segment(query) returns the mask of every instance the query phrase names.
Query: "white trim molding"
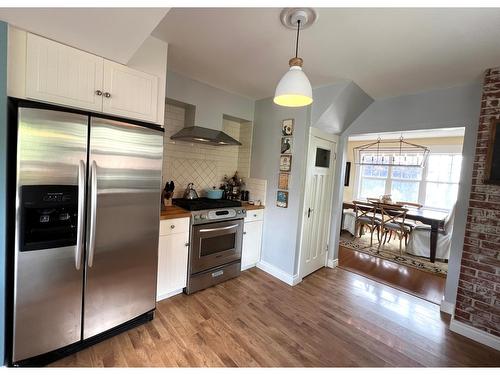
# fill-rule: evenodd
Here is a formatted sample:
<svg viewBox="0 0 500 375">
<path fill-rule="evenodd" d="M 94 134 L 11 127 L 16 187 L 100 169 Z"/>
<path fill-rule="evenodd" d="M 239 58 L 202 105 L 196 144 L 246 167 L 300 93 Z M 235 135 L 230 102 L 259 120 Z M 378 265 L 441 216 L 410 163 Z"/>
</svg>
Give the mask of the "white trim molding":
<svg viewBox="0 0 500 375">
<path fill-rule="evenodd" d="M 159 295 L 157 297 L 156 301 L 158 302 L 165 299 L 169 298 L 178 294 L 179 294 L 183 293 L 183 289 L 179 289 L 170 292 Z"/>
<path fill-rule="evenodd" d="M 500 351 L 500 337 L 495 336 L 490 334 L 471 326 L 458 321 L 452 318 L 450 324 L 450 330 L 461 335 L 483 344 L 493 348 Z"/>
<path fill-rule="evenodd" d="M 327 261 L 327 267 L 330 268 L 334 268 L 338 266 L 338 259 L 332 259 L 328 258 Z"/>
<path fill-rule="evenodd" d="M 256 267 L 284 282 L 289 285 L 294 286 L 301 282 L 303 280 L 297 275 L 291 275 L 280 269 L 271 264 L 261 260 L 257 263 Z"/>
<path fill-rule="evenodd" d="M 453 315 L 455 307 L 455 304 L 448 302 L 447 301 L 443 299 L 440 305 L 440 311 L 447 314 L 452 315 Z"/>
</svg>

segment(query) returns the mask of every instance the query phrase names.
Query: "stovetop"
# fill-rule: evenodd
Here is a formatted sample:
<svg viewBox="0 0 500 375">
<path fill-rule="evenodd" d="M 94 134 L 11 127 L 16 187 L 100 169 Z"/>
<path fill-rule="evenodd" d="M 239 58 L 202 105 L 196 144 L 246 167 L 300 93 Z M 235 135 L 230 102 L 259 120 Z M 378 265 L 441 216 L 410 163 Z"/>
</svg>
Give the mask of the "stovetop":
<svg viewBox="0 0 500 375">
<path fill-rule="evenodd" d="M 201 197 L 203 198 L 192 199 L 192 200 L 181 198 L 173 199 L 172 202 L 175 205 L 185 209 L 189 211 L 196 211 L 212 209 L 220 208 L 239 207 L 242 205 L 240 201 L 229 200 L 225 199 L 211 199 Z"/>
</svg>

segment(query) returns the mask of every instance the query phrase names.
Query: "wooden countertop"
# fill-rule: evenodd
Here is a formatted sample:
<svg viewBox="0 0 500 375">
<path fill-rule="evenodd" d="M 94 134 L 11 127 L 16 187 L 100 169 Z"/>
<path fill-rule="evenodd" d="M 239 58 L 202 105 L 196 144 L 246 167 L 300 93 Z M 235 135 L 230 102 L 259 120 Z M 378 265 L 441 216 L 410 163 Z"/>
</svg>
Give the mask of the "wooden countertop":
<svg viewBox="0 0 500 375">
<path fill-rule="evenodd" d="M 248 212 L 248 210 L 252 210 L 265 209 L 265 206 L 261 205 L 251 205 L 247 203 L 242 203 L 242 208 L 246 209 Z"/>
<path fill-rule="evenodd" d="M 160 215 L 160 220 L 165 220 L 179 218 L 184 218 L 189 217 L 191 216 L 191 212 L 180 207 L 174 205 L 166 207 L 162 207 L 162 209 Z"/>
<path fill-rule="evenodd" d="M 191 212 L 180 207 L 174 205 L 166 207 L 162 207 L 160 215 L 160 220 L 165 220 L 179 218 L 185 218 L 191 216 Z M 254 210 L 263 209 L 266 207 L 262 205 L 251 205 L 247 203 L 243 203 L 241 207 L 247 210 Z"/>
</svg>

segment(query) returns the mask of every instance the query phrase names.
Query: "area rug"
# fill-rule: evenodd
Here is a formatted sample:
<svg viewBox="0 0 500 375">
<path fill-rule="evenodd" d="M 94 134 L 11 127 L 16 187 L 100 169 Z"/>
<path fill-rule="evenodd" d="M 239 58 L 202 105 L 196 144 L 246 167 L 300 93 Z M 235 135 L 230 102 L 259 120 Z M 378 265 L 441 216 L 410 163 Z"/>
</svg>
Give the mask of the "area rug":
<svg viewBox="0 0 500 375">
<path fill-rule="evenodd" d="M 415 268 L 440 276 L 447 277 L 448 263 L 437 261 L 433 263 L 428 259 L 405 253 L 403 248 L 403 254 L 400 256 L 399 247 L 399 240 L 383 245 L 378 250 L 378 243 L 375 237 L 374 239 L 373 246 L 370 246 L 370 235 L 364 235 L 359 238 L 355 237 L 352 237 L 350 233 L 343 232 L 340 237 L 339 244 L 345 248 L 358 251 L 403 265 Z"/>
</svg>

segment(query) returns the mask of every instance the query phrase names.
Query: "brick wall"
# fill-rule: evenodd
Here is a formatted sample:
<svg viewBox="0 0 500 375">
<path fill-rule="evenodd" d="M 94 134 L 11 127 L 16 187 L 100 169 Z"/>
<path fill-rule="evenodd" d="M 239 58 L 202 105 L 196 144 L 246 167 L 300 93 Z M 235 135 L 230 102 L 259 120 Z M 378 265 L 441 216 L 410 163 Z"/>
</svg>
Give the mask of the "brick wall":
<svg viewBox="0 0 500 375">
<path fill-rule="evenodd" d="M 487 332 L 496 336 L 500 336 L 500 186 L 483 184 L 488 140 L 491 120 L 500 118 L 500 68 L 486 70 L 484 81 L 473 175 L 464 243 L 455 314 L 455 319 Z"/>
</svg>

